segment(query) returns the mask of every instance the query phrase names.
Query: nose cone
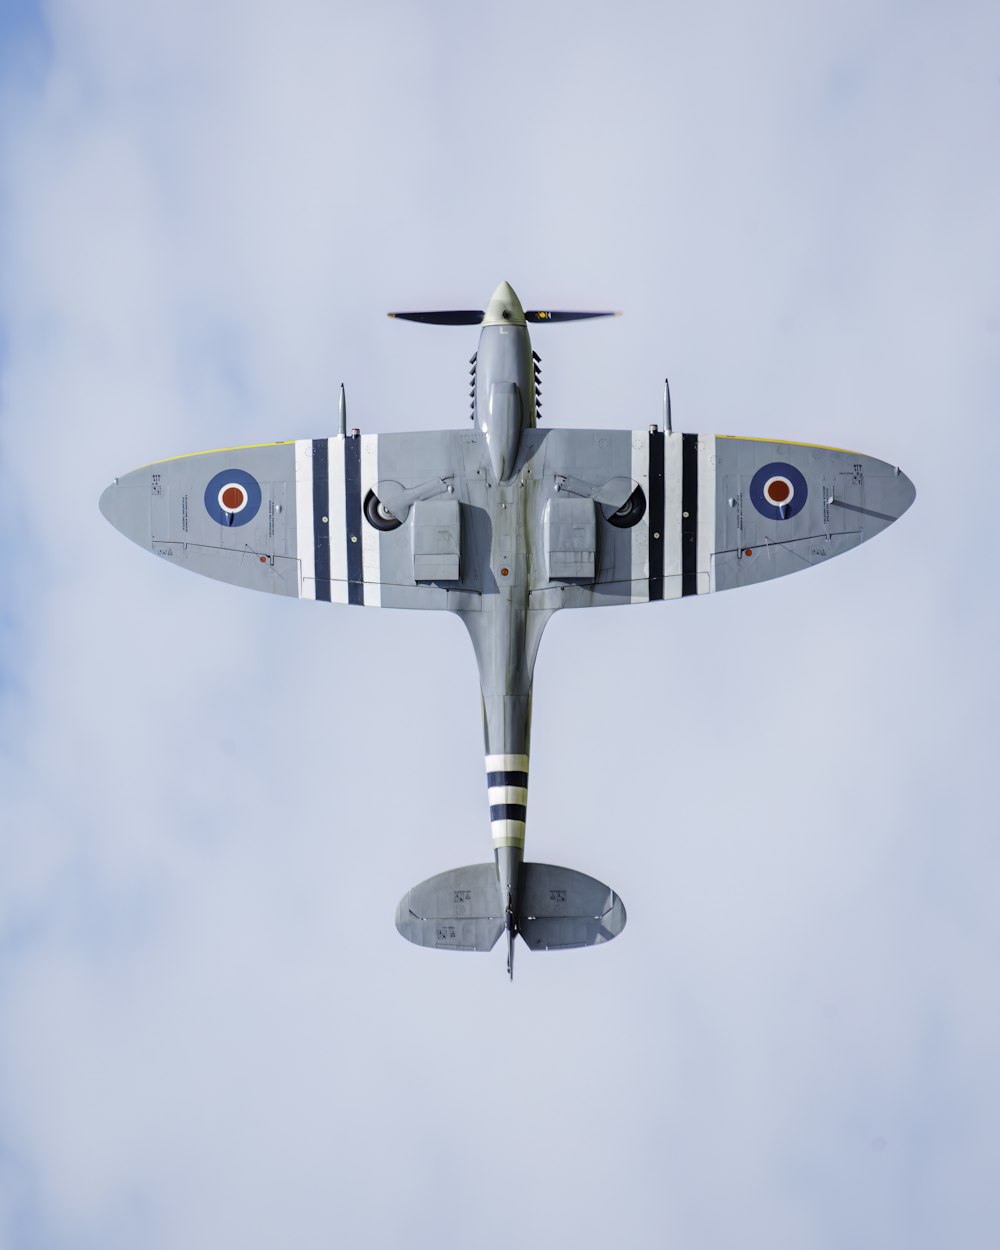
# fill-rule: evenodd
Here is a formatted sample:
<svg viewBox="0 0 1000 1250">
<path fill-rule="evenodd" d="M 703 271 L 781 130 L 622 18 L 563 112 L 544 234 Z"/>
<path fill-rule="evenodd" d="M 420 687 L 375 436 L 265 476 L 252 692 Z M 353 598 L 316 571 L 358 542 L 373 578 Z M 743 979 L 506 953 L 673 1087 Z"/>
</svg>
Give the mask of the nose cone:
<svg viewBox="0 0 1000 1250">
<path fill-rule="evenodd" d="M 517 296 L 510 285 L 505 281 L 498 286 L 490 299 L 482 322 L 482 326 L 501 325 L 512 325 L 525 326 L 526 322 L 523 309 Z"/>
<path fill-rule="evenodd" d="M 124 536 L 145 547 L 149 547 L 151 543 L 151 516 L 150 512 L 151 492 L 149 474 L 145 473 L 140 481 L 136 479 L 143 471 L 137 471 L 117 480 L 102 493 L 99 503 L 102 514 Z"/>
</svg>

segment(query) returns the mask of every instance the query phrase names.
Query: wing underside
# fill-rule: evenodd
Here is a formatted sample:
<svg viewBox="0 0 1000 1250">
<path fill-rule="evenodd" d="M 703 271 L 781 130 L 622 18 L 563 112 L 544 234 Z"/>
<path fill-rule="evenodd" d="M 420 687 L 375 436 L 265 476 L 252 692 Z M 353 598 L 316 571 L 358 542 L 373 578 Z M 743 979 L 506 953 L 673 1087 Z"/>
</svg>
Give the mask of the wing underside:
<svg viewBox="0 0 1000 1250">
<path fill-rule="evenodd" d="M 615 509 L 594 502 L 594 536 L 581 532 L 581 542 L 594 566 L 594 577 L 551 581 L 532 593 L 537 606 L 576 607 L 680 598 L 757 583 L 821 563 L 880 533 L 910 506 L 915 494 L 911 481 L 893 465 L 856 453 L 805 444 L 723 436 L 637 431 L 564 431 L 550 431 L 544 468 L 557 482 L 564 474 L 580 495 L 589 481 L 593 498 L 601 498 L 601 482 L 625 473 L 646 507 L 627 529 L 614 527 Z M 546 550 L 546 534 L 538 534 L 540 550 Z"/>
<path fill-rule="evenodd" d="M 545 609 L 623 604 L 679 598 L 760 582 L 826 561 L 882 531 L 910 505 L 914 487 L 897 468 L 868 456 L 800 444 L 720 436 L 613 430 L 525 430 L 520 469 L 508 484 L 491 485 L 485 449 L 475 430 L 328 438 L 203 453 L 147 466 L 120 479 L 101 499 L 102 510 L 124 534 L 173 563 L 229 583 L 288 596 L 362 606 L 476 610 L 485 595 L 497 592 L 496 570 L 501 564 L 528 580 L 531 606 Z M 500 545 L 497 508 L 519 510 L 525 528 L 507 565 Z"/>
<path fill-rule="evenodd" d="M 178 565 L 228 583 L 284 595 L 351 605 L 438 608 L 461 606 L 476 572 L 474 559 L 461 557 L 474 548 L 474 519 L 466 518 L 466 540 L 454 484 L 465 477 L 463 435 L 452 432 L 340 437 L 244 447 L 193 455 L 153 464 L 122 477 L 102 495 L 101 510 L 116 527 L 140 545 Z M 384 531 L 372 523 L 372 498 L 389 498 L 399 514 Z M 387 463 L 395 476 L 390 480 L 380 471 Z"/>
</svg>

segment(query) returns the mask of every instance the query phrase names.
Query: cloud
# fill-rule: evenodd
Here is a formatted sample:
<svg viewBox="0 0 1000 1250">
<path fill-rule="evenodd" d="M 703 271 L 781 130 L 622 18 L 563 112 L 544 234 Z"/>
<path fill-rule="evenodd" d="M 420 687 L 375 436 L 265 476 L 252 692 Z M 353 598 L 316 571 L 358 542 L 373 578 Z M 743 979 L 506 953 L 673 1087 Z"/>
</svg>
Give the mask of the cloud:
<svg viewBox="0 0 1000 1250">
<path fill-rule="evenodd" d="M 174 4 L 150 10 L 106 0 L 22 10 L 3 64 L 0 152 L 0 522 L 8 539 L 0 644 L 4 872 L 0 890 L 0 1218 L 11 1247 L 434 1243 L 507 1244 L 513 1227 L 556 1241 L 795 1246 L 987 1244 L 996 1164 L 995 822 L 990 794 L 996 593 L 986 565 L 997 396 L 995 75 L 992 9 L 716 7 L 683 16 L 631 6 L 292 6 L 279 18 L 256 6 Z M 353 421 L 367 430 L 443 428 L 464 420 L 469 333 L 390 323 L 388 308 L 477 304 L 505 277 L 526 302 L 624 306 L 615 325 L 538 328 L 552 424 L 642 428 L 658 418 L 662 376 L 671 373 L 676 428 L 830 441 L 900 462 L 919 488 L 912 512 L 878 541 L 819 572 L 703 602 L 556 617 L 542 643 L 536 686 L 529 855 L 590 871 L 618 888 L 630 912 L 626 933 L 608 949 L 520 959 L 513 991 L 498 960 L 436 957 L 401 944 L 390 923 L 397 897 L 429 873 L 488 856 L 475 662 L 457 623 L 431 614 L 355 613 L 257 597 L 177 573 L 121 542 L 95 508 L 109 478 L 148 460 L 207 447 L 328 433 L 343 378 Z"/>
</svg>

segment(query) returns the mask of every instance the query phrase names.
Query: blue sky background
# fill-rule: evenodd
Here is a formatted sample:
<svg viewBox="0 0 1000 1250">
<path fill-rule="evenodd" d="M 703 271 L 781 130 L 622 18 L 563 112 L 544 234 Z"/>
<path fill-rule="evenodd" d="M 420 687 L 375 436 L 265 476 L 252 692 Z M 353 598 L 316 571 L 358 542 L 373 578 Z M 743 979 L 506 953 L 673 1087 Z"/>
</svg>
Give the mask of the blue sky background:
<svg viewBox="0 0 1000 1250">
<path fill-rule="evenodd" d="M 0 622 L 0 1244 L 18 1249 L 439 1244 L 582 1243 L 782 1250 L 997 1245 L 1000 1105 L 996 803 L 997 591 L 991 560 L 1000 399 L 999 15 L 994 4 L 527 5 L 127 4 L 112 0 L 0 7 L 0 524 L 8 542 Z M 459 623 L 436 614 L 359 613 L 251 595 L 170 569 L 127 544 L 98 515 L 97 496 L 112 477 L 148 460 L 207 447 L 331 433 L 342 379 L 352 422 L 369 431 L 460 425 L 475 331 L 392 324 L 387 308 L 477 306 L 506 277 L 527 305 L 623 307 L 616 323 L 538 328 L 549 423 L 640 428 L 659 418 L 663 374 L 671 374 L 675 428 L 831 442 L 900 463 L 919 489 L 914 509 L 879 540 L 817 572 L 705 601 L 557 616 L 542 646 L 536 678 L 529 856 L 589 871 L 617 888 L 630 912 L 622 939 L 601 950 L 521 957 L 512 989 L 497 958 L 440 958 L 402 943 L 391 924 L 397 898 L 431 872 L 489 856 L 475 662 Z"/>
</svg>

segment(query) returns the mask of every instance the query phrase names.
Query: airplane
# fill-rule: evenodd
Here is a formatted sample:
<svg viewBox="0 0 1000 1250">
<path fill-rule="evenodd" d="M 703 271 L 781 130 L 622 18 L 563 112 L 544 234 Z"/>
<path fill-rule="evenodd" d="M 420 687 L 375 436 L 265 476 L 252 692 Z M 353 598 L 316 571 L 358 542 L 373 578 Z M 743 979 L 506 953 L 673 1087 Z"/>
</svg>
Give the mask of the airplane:
<svg viewBox="0 0 1000 1250">
<path fill-rule="evenodd" d="M 438 325 L 480 325 L 478 347 L 470 361 L 470 425 L 438 432 L 367 434 L 347 429 L 343 385 L 337 436 L 215 450 L 152 463 L 114 480 L 99 499 L 102 513 L 124 535 L 172 564 L 238 586 L 332 604 L 452 611 L 466 624 L 476 654 L 481 688 L 493 861 L 441 872 L 407 891 L 396 911 L 397 931 L 414 944 L 438 949 L 488 951 L 505 934 L 509 977 L 518 935 L 532 951 L 599 945 L 622 933 L 627 913 L 616 891 L 579 871 L 524 860 L 533 671 L 544 627 L 558 609 L 657 603 L 750 585 L 821 564 L 881 532 L 911 506 L 916 489 L 900 468 L 860 453 L 786 440 L 674 432 L 666 383 L 663 422 L 639 430 L 540 428 L 541 364 L 526 327 L 615 314 L 524 309 L 509 283 L 503 282 L 483 310 L 389 313 L 395 318 Z"/>
</svg>

